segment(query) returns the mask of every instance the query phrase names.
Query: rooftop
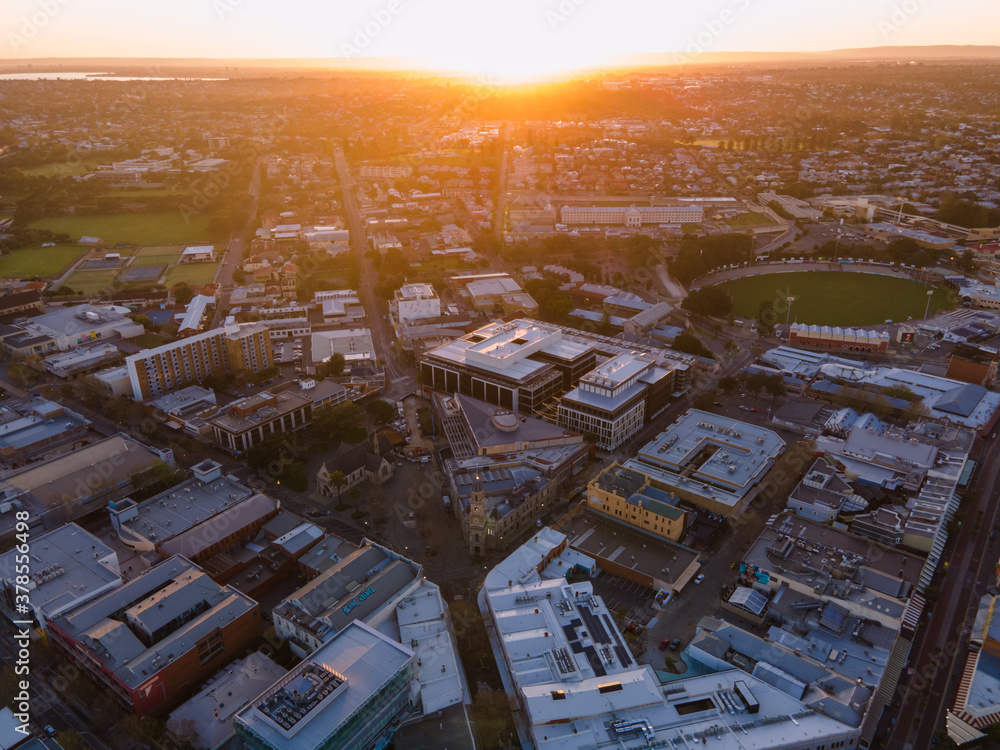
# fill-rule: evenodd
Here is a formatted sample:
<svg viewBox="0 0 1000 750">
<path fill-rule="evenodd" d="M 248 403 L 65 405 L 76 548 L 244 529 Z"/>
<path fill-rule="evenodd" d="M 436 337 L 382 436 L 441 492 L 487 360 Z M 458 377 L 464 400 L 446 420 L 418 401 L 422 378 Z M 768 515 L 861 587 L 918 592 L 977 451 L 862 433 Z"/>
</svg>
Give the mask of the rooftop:
<svg viewBox="0 0 1000 750">
<path fill-rule="evenodd" d="M 196 747 L 217 748 L 233 735 L 232 719 L 237 712 L 267 690 L 273 684 L 286 674 L 286 670 L 260 651 L 253 651 L 245 658 L 231 663 L 215 675 L 202 690 L 171 713 L 167 725 L 172 732 L 187 739 Z"/>
<path fill-rule="evenodd" d="M 160 543 L 185 532 L 252 496 L 252 491 L 229 476 L 218 475 L 208 481 L 203 481 L 197 475 L 169 489 L 136 505 L 136 516 L 121 522 L 121 527 L 136 537 Z"/>
<path fill-rule="evenodd" d="M 73 523 L 69 523 L 31 539 L 32 562 L 29 577 L 34 585 L 31 591 L 31 605 L 48 618 L 75 605 L 79 600 L 90 597 L 103 590 L 113 588 L 122 583 L 116 553 L 96 537 Z M 16 579 L 16 550 L 12 550 L 0 556 L 0 580 L 12 582 Z"/>
<path fill-rule="evenodd" d="M 422 567 L 378 546 L 369 543 L 352 552 L 312 580 L 281 603 L 275 612 L 311 630 L 320 641 L 341 631 L 353 620 L 365 620 L 422 578 Z M 362 599 L 357 595 L 363 592 L 371 592 Z"/>
<path fill-rule="evenodd" d="M 561 531 L 567 535 L 571 547 L 591 557 L 610 561 L 672 586 L 700 558 L 695 550 L 659 537 L 648 535 L 637 529 L 619 522 L 608 516 L 587 509 L 559 525 Z"/>
<path fill-rule="evenodd" d="M 230 587 L 217 585 L 199 568 L 184 558 L 174 557 L 147 570 L 127 583 L 54 620 L 53 624 L 62 632 L 85 647 L 91 656 L 131 688 L 137 688 L 164 667 L 171 659 L 195 648 L 198 641 L 258 606 L 255 602 Z M 157 629 L 157 639 L 148 647 L 139 639 L 138 631 L 146 638 Z"/>
<path fill-rule="evenodd" d="M 922 558 L 785 512 L 772 517 L 756 541 L 742 558 L 746 563 L 795 583 L 820 595 L 843 601 L 852 612 L 860 613 L 888 626 L 901 620 L 906 604 L 921 578 L 925 562 Z"/>
<path fill-rule="evenodd" d="M 762 427 L 703 411 L 690 410 L 640 450 L 637 457 L 626 462 L 625 466 L 650 475 L 653 482 L 684 494 L 702 496 L 730 506 L 736 506 L 761 478 L 784 449 L 785 443 L 775 432 Z"/>
<path fill-rule="evenodd" d="M 356 621 L 351 623 L 331 641 L 323 645 L 247 707 L 237 713 L 235 721 L 248 727 L 256 735 L 274 747 L 287 746 L 291 743 L 302 750 L 319 747 L 399 673 L 407 669 L 415 658 L 412 651 L 364 624 Z"/>
</svg>

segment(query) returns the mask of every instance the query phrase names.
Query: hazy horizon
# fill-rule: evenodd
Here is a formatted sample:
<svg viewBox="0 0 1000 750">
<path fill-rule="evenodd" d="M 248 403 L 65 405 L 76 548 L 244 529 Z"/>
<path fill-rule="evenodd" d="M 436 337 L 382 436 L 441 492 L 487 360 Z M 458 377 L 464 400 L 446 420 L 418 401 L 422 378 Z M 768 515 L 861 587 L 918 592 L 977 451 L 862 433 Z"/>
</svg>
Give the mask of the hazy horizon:
<svg viewBox="0 0 1000 750">
<path fill-rule="evenodd" d="M 381 0 L 340 7 L 296 0 L 278 7 L 261 7 L 245 0 L 190 0 L 148 6 L 116 0 L 94 0 L 84 6 L 61 0 L 10 0 L 0 60 L 11 63 L 49 58 L 267 60 L 322 60 L 359 67 L 383 67 L 383 61 L 402 61 L 414 69 L 524 76 L 627 64 L 647 56 L 668 56 L 656 62 L 685 64 L 719 56 L 828 53 L 865 48 L 958 45 L 994 45 L 1000 8 L 966 0 L 943 4 L 922 0 L 877 1 L 848 0 L 829 7 L 806 7 L 788 0 L 723 0 L 679 8 L 643 0 L 623 0 L 613 5 L 597 0 L 511 0 L 502 4 L 446 0 Z"/>
</svg>

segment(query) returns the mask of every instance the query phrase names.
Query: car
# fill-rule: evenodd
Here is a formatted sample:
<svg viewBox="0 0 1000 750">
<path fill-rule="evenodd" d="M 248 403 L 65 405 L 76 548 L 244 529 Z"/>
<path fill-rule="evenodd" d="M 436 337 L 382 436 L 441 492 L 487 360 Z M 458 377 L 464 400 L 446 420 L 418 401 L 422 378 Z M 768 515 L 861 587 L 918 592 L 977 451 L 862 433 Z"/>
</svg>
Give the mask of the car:
<svg viewBox="0 0 1000 750">
<path fill-rule="evenodd" d="M 696 584 L 700 584 L 704 580 L 705 576 L 704 574 L 700 574 L 695 578 L 694 583 Z"/>
<path fill-rule="evenodd" d="M 755 408 L 751 408 L 748 410 L 752 413 L 757 413 L 759 409 Z"/>
<path fill-rule="evenodd" d="M 46 725 L 43 730 L 48 737 L 54 737 L 56 733 L 56 729 L 51 725 Z"/>
<path fill-rule="evenodd" d="M 542 526 L 542 522 L 540 519 L 536 519 L 536 526 L 537 528 L 541 528 Z"/>
<path fill-rule="evenodd" d="M 415 513 L 413 512 L 409 512 L 408 514 L 408 518 L 410 519 L 414 519 L 415 517 Z"/>
<path fill-rule="evenodd" d="M 676 651 L 679 647 L 681 642 L 680 638 L 676 638 L 672 639 L 669 645 L 669 649 L 672 651 Z"/>
<path fill-rule="evenodd" d="M 664 638 L 660 643 L 658 648 L 662 651 L 667 649 L 670 644 L 670 639 Z"/>
</svg>

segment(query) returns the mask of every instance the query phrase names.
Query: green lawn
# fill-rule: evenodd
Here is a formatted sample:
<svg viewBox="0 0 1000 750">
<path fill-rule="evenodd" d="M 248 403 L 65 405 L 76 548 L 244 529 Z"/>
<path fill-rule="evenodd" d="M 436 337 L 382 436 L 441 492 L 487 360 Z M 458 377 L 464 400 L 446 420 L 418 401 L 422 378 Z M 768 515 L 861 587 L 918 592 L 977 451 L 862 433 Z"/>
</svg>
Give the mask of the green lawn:
<svg viewBox="0 0 1000 750">
<path fill-rule="evenodd" d="M 890 319 L 896 322 L 922 317 L 927 303 L 927 291 L 934 288 L 908 279 L 850 272 L 802 272 L 783 274 L 770 274 L 739 279 L 721 284 L 733 299 L 735 316 L 755 318 L 763 301 L 771 301 L 778 312 L 778 323 L 785 323 L 785 297 L 793 296 L 790 321 L 807 324 L 849 326 L 876 325 Z M 954 307 L 957 302 L 949 291 L 937 288 L 931 298 L 930 313 Z"/>
<path fill-rule="evenodd" d="M 98 165 L 110 163 L 107 156 L 93 156 L 69 161 L 58 161 L 36 167 L 28 168 L 23 170 L 26 175 L 45 177 L 72 177 L 87 174 L 94 171 Z"/>
<path fill-rule="evenodd" d="M 184 248 L 184 245 L 161 245 L 159 246 L 149 246 L 139 249 L 136 254 L 141 257 L 146 256 L 163 256 L 167 255 L 179 257 Z"/>
<path fill-rule="evenodd" d="M 213 282 L 219 263 L 191 263 L 176 266 L 168 271 L 166 287 L 169 289 L 178 284 L 205 284 Z"/>
<path fill-rule="evenodd" d="M 750 226 L 770 224 L 775 223 L 767 215 L 757 212 L 748 212 L 739 214 L 732 218 L 726 220 L 730 226 Z"/>
<path fill-rule="evenodd" d="M 86 294 L 94 294 L 103 291 L 115 280 L 120 271 L 116 269 L 109 270 L 99 270 L 77 271 L 71 275 L 65 284 L 75 292 Z"/>
<path fill-rule="evenodd" d="M 153 213 L 130 213 L 48 217 L 32 222 L 29 227 L 68 234 L 74 239 L 84 236 L 95 236 L 104 240 L 106 244 L 129 243 L 141 245 L 167 245 L 185 243 L 208 242 L 208 215 L 191 216 L 188 222 L 177 210 Z"/>
<path fill-rule="evenodd" d="M 156 348 L 170 341 L 168 337 L 152 333 L 146 333 L 139 336 L 133 337 L 130 341 L 146 348 Z"/>
<path fill-rule="evenodd" d="M 148 256 L 140 255 L 131 262 L 130 267 L 138 267 L 165 266 L 175 263 L 177 259 L 178 255 L 152 255 Z"/>
<path fill-rule="evenodd" d="M 59 246 L 43 248 L 39 246 L 19 249 L 0 257 L 0 277 L 7 278 L 29 278 L 34 276 L 49 277 L 57 275 L 85 253 L 87 249 L 74 245 Z"/>
<path fill-rule="evenodd" d="M 194 195 L 194 191 L 190 190 L 172 188 L 131 186 L 129 187 L 123 187 L 109 188 L 108 193 L 111 197 L 126 197 L 138 200 L 148 197 L 152 197 L 175 196 L 179 198 L 186 198 Z"/>
</svg>

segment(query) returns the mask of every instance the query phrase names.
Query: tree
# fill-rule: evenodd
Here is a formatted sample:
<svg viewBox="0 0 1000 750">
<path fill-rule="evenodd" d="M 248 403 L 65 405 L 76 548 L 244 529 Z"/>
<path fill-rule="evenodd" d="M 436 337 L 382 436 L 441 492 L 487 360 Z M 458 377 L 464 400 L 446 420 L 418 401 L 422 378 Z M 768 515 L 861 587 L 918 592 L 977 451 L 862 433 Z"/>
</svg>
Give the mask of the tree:
<svg viewBox="0 0 1000 750">
<path fill-rule="evenodd" d="M 767 377 L 766 381 L 764 383 L 764 390 L 774 399 L 786 395 L 786 388 L 782 376 L 777 374 L 774 374 Z"/>
<path fill-rule="evenodd" d="M 692 334 L 687 332 L 683 332 L 676 337 L 671 347 L 676 351 L 709 358 L 713 358 L 712 354 L 698 338 Z"/>
<path fill-rule="evenodd" d="M 332 472 L 329 477 L 329 483 L 336 491 L 336 496 L 339 501 L 342 489 L 346 484 L 346 478 L 343 472 L 339 469 Z"/>
<path fill-rule="evenodd" d="M 705 411 L 709 411 L 715 406 L 716 394 L 714 391 L 707 391 L 700 394 L 695 400 L 694 404 L 695 408 Z"/>
<path fill-rule="evenodd" d="M 733 308 L 732 300 L 728 293 L 721 287 L 711 286 L 691 291 L 682 304 L 682 308 L 696 314 L 707 316 L 723 317 L 729 314 Z"/>
<path fill-rule="evenodd" d="M 719 384 L 720 389 L 727 394 L 733 394 L 738 386 L 738 380 L 731 376 L 726 376 L 720 379 Z"/>
<path fill-rule="evenodd" d="M 184 285 L 174 286 L 172 291 L 176 304 L 185 306 L 190 303 L 194 295 L 193 290 L 188 286 Z"/>
<path fill-rule="evenodd" d="M 341 442 L 358 442 L 366 436 L 367 432 L 363 426 L 363 413 L 360 407 L 354 402 L 347 402 L 330 408 L 324 408 L 314 412 L 310 432 L 315 439 L 328 441 L 335 444 Z"/>
<path fill-rule="evenodd" d="M 374 399 L 367 403 L 365 409 L 372 419 L 377 424 L 384 425 L 396 417 L 397 411 L 395 407 L 384 400 L 378 399 Z"/>
<path fill-rule="evenodd" d="M 345 359 L 343 354 L 339 352 L 334 352 L 330 358 L 320 364 L 317 369 L 317 374 L 321 377 L 340 377 L 343 373 L 345 366 Z"/>
<path fill-rule="evenodd" d="M 776 314 L 773 307 L 773 303 L 769 300 L 763 300 L 760 305 L 756 321 L 757 332 L 761 338 L 766 338 L 774 335 L 776 320 Z"/>
<path fill-rule="evenodd" d="M 347 494 L 349 499 L 353 502 L 355 513 L 359 513 L 359 503 L 363 495 L 363 491 L 359 486 L 355 485 L 348 490 Z"/>
</svg>

